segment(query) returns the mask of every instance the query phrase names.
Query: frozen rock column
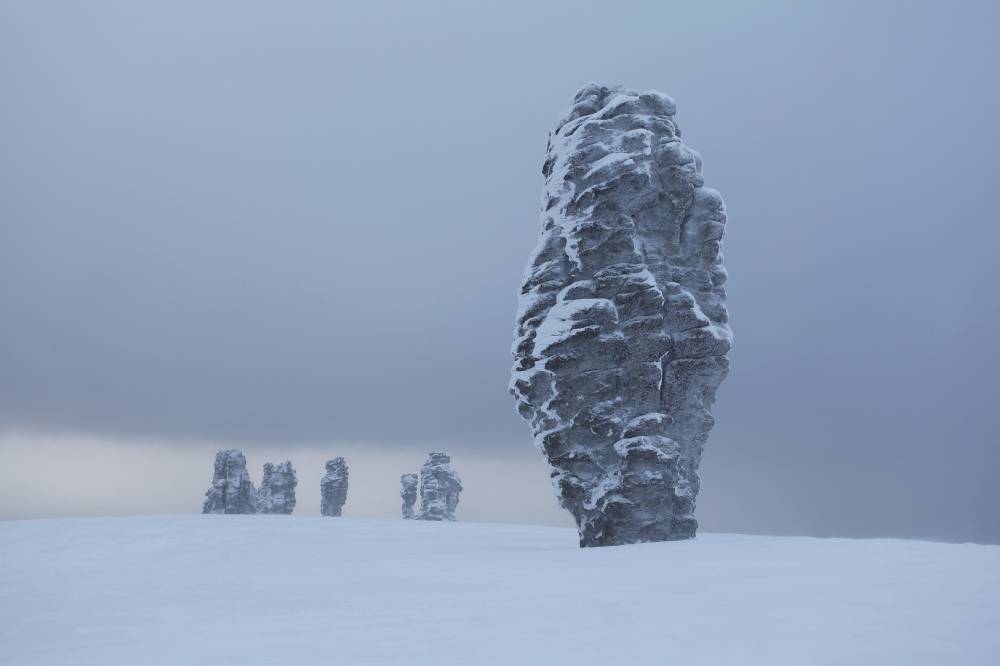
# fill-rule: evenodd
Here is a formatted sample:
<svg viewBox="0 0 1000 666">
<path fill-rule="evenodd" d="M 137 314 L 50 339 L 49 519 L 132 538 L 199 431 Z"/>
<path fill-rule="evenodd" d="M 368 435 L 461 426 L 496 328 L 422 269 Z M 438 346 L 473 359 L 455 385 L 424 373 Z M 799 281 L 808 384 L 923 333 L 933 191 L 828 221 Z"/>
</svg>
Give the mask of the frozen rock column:
<svg viewBox="0 0 1000 666">
<path fill-rule="evenodd" d="M 400 494 L 402 501 L 402 518 L 407 519 L 414 519 L 414 506 L 417 500 L 418 488 L 418 477 L 416 474 L 408 473 L 402 475 L 400 479 L 400 486 L 401 484 Z"/>
<path fill-rule="evenodd" d="M 455 513 L 462 488 L 459 476 L 451 466 L 449 456 L 443 452 L 432 452 L 421 468 L 420 475 L 420 489 L 421 509 L 417 519 L 439 521 L 455 521 Z"/>
<path fill-rule="evenodd" d="M 275 465 L 269 462 L 264 465 L 261 486 L 258 492 L 258 512 L 268 514 L 292 514 L 296 504 L 295 489 L 297 485 L 297 476 L 289 460 Z"/>
<path fill-rule="evenodd" d="M 326 474 L 321 480 L 321 515 L 326 516 L 340 517 L 347 495 L 349 470 L 343 457 L 336 457 L 326 463 Z"/>
<path fill-rule="evenodd" d="M 720 194 L 703 186 L 701 157 L 681 141 L 673 100 L 664 94 L 588 84 L 577 93 L 572 106 L 550 133 L 544 171 L 540 240 L 528 263 L 519 296 L 511 387 L 520 415 L 529 421 L 536 443 L 551 465 L 554 489 L 562 506 L 574 514 L 582 547 L 692 538 L 696 533 L 695 502 L 700 483 L 697 473 L 704 445 L 714 421 L 710 411 L 718 387 L 727 374 L 732 337 L 725 305 L 725 273 L 720 250 L 727 214 Z"/>
<path fill-rule="evenodd" d="M 219 451 L 216 455 L 212 485 L 207 491 L 203 509 L 203 514 L 252 514 L 257 512 L 257 495 L 246 467 L 246 460 L 242 451 L 233 449 Z"/>
</svg>

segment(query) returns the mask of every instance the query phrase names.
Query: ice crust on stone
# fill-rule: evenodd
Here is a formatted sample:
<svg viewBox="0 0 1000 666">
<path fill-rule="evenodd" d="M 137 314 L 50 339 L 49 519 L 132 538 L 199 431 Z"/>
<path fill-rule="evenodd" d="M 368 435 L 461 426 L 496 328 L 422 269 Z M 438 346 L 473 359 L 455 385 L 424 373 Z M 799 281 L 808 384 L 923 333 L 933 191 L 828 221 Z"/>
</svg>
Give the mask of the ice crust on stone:
<svg viewBox="0 0 1000 666">
<path fill-rule="evenodd" d="M 342 510 L 347 498 L 349 470 L 343 457 L 336 457 L 325 464 L 326 473 L 321 480 L 321 515 L 326 516 L 338 517 L 342 515 Z"/>
<path fill-rule="evenodd" d="M 462 489 L 460 478 L 450 464 L 450 457 L 445 452 L 431 452 L 427 460 L 422 466 L 420 472 L 420 490 L 421 508 L 417 519 L 439 521 L 454 521 L 460 493 Z"/>
<path fill-rule="evenodd" d="M 418 474 L 408 473 L 400 476 L 400 495 L 402 502 L 401 510 L 403 519 L 414 519 L 414 508 L 418 494 Z"/>
<path fill-rule="evenodd" d="M 714 421 L 710 411 L 718 387 L 727 374 L 732 335 L 726 310 L 721 245 L 727 215 L 720 193 L 703 185 L 701 157 L 681 141 L 673 100 L 664 94 L 589 84 L 576 93 L 572 107 L 550 133 L 544 171 L 540 240 L 527 265 L 519 298 L 513 352 L 515 360 L 510 386 L 520 414 L 529 421 L 536 443 L 552 466 L 553 486 L 562 506 L 574 514 L 582 547 L 682 539 L 696 535 L 695 501 L 700 484 L 697 472 L 704 444 Z"/>
<path fill-rule="evenodd" d="M 295 508 L 296 502 L 295 489 L 297 485 L 297 476 L 290 460 L 279 464 L 265 463 L 260 488 L 257 495 L 258 501 L 258 512 L 266 514 L 291 514 Z"/>
<path fill-rule="evenodd" d="M 242 451 L 235 449 L 221 450 L 216 454 L 212 485 L 207 491 L 203 509 L 203 514 L 252 514 L 257 512 L 257 495 L 246 467 L 246 460 Z"/>
</svg>

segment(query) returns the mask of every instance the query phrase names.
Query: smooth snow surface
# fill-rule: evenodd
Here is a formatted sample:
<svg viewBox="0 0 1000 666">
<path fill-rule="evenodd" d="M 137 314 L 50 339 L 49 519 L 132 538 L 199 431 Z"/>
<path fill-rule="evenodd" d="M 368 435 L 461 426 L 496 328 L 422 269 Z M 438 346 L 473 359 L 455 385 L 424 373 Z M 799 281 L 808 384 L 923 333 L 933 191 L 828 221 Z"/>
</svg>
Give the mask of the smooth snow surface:
<svg viewBox="0 0 1000 666">
<path fill-rule="evenodd" d="M 371 664 L 533 664 L 819 665 L 997 664 L 1000 647 L 1000 547 L 893 540 L 849 540 L 702 534 L 690 541 L 580 549 L 573 529 L 506 525 L 259 515 L 210 515 L 1 522 L 0 534 L 0 664 L 80 666 Z"/>
</svg>

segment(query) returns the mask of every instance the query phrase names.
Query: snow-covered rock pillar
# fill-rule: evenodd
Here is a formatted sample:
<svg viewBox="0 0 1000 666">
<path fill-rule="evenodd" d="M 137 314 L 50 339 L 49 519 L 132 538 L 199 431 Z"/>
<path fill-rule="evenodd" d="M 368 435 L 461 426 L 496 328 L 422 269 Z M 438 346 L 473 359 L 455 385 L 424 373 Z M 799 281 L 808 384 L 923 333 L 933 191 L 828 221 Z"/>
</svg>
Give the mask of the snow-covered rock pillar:
<svg viewBox="0 0 1000 666">
<path fill-rule="evenodd" d="M 251 514 L 257 512 L 257 495 L 246 467 L 246 460 L 242 451 L 234 449 L 218 451 L 215 460 L 212 486 L 208 489 L 203 507 L 203 514 Z"/>
<path fill-rule="evenodd" d="M 341 516 L 343 506 L 346 502 L 348 487 L 349 470 L 343 457 L 337 457 L 325 463 L 326 474 L 321 480 L 321 515 L 337 517 Z"/>
<path fill-rule="evenodd" d="M 258 512 L 268 514 L 291 514 L 295 508 L 296 502 L 295 489 L 297 485 L 297 476 L 290 461 L 286 461 L 276 465 L 266 462 L 263 469 L 263 476 L 258 494 Z"/>
<path fill-rule="evenodd" d="M 401 475 L 400 481 L 400 496 L 402 500 L 402 519 L 414 519 L 414 506 L 416 502 L 418 493 L 418 474 L 408 473 Z"/>
<path fill-rule="evenodd" d="M 520 415 L 529 421 L 535 440 L 552 467 L 553 486 L 562 506 L 574 514 L 582 547 L 691 538 L 696 533 L 695 502 L 700 483 L 697 472 L 704 445 L 714 421 L 710 411 L 718 387 L 727 374 L 732 335 L 727 322 L 721 245 L 727 213 L 719 193 L 703 186 L 701 157 L 681 141 L 672 98 L 657 92 L 638 92 L 589 84 L 577 93 L 572 107 L 551 133 L 543 173 L 545 177 L 540 240 L 527 266 L 519 298 L 511 386 Z"/>
<path fill-rule="evenodd" d="M 442 452 L 432 452 L 421 468 L 420 475 L 420 490 L 421 508 L 417 519 L 439 521 L 445 520 L 450 521 L 455 521 L 455 513 L 462 488 L 459 476 L 451 466 L 449 456 Z"/>
</svg>

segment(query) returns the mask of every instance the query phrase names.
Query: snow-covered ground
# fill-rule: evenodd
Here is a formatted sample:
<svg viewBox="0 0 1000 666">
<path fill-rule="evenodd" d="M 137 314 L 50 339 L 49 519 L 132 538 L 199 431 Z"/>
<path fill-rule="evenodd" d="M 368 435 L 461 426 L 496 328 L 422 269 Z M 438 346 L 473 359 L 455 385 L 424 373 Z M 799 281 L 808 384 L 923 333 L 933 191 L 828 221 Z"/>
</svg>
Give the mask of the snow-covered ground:
<svg viewBox="0 0 1000 666">
<path fill-rule="evenodd" d="M 893 540 L 847 540 L 706 534 L 693 541 L 579 550 L 572 529 L 527 526 L 274 516 L 166 516 L 0 522 L 0 664 L 80 666 L 371 664 L 533 664 L 820 665 L 1000 664 L 1000 547 Z"/>
</svg>

